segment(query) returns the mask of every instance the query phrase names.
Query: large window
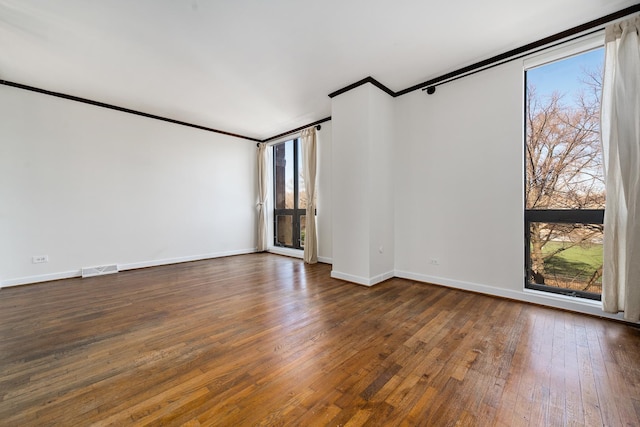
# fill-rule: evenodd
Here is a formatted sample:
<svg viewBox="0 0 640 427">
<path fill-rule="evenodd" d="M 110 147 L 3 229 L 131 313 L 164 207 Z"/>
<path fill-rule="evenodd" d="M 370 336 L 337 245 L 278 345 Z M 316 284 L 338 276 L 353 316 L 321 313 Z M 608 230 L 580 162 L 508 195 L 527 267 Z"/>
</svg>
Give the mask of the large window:
<svg viewBox="0 0 640 427">
<path fill-rule="evenodd" d="M 294 139 L 273 146 L 274 170 L 274 246 L 300 249 L 304 248 L 306 210 L 306 194 L 302 172 L 302 157 L 300 139 Z"/>
<path fill-rule="evenodd" d="M 599 132 L 600 98 L 604 48 L 592 48 L 586 51 L 539 65 L 526 70 L 525 141 L 525 185 L 526 287 L 592 299 L 600 299 L 601 292 L 603 224 L 605 197 L 602 151 Z"/>
</svg>

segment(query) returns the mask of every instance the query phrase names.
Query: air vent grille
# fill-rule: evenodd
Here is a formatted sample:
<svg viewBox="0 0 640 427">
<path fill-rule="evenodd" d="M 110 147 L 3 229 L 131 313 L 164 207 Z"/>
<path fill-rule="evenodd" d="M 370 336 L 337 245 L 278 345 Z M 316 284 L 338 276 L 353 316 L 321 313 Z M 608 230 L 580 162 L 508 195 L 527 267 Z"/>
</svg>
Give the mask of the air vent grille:
<svg viewBox="0 0 640 427">
<path fill-rule="evenodd" d="M 118 267 L 115 263 L 110 265 L 98 266 L 92 267 L 88 267 L 82 268 L 82 276 L 83 278 L 95 276 L 100 275 L 112 274 L 118 272 Z"/>
</svg>

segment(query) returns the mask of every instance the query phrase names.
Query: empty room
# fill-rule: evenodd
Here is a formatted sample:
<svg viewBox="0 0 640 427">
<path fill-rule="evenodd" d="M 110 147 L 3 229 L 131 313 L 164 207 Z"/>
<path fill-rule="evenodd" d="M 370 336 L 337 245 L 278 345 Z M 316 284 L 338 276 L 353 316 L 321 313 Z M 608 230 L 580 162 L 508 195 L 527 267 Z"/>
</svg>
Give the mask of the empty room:
<svg viewBox="0 0 640 427">
<path fill-rule="evenodd" d="M 640 5 L 634 0 L 543 0 L 533 3 L 498 0 L 445 2 L 194 0 L 80 1 L 0 0 L 0 426 L 361 426 L 477 426 L 640 425 Z"/>
</svg>

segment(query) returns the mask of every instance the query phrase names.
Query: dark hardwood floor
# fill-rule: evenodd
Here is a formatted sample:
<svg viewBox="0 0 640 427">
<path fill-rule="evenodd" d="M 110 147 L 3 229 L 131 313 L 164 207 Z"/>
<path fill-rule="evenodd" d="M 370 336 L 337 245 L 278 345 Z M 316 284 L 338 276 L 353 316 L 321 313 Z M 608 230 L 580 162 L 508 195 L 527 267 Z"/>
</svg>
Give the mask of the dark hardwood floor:
<svg viewBox="0 0 640 427">
<path fill-rule="evenodd" d="M 299 260 L 267 254 L 254 254 L 123 272 L 110 276 L 66 280 L 0 290 L 0 424 L 4 426 L 159 425 L 201 426 L 305 425 L 430 425 L 551 425 L 640 425 L 640 331 L 630 325 L 396 278 L 369 289 L 330 278 L 330 265 L 305 265 Z"/>
</svg>

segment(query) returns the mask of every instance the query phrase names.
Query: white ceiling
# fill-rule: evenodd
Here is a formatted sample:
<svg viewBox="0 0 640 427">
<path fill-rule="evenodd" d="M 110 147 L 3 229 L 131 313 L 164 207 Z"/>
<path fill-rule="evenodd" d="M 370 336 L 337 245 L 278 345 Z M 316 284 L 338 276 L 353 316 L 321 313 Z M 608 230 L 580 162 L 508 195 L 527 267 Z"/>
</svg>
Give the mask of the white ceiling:
<svg viewBox="0 0 640 427">
<path fill-rule="evenodd" d="M 0 79 L 33 86 L 260 139 L 264 139 L 331 115 L 329 93 L 370 75 L 395 92 L 464 66 L 540 39 L 636 4 L 637 0 L 393 0 L 101 0 L 0 0 Z"/>
</svg>

